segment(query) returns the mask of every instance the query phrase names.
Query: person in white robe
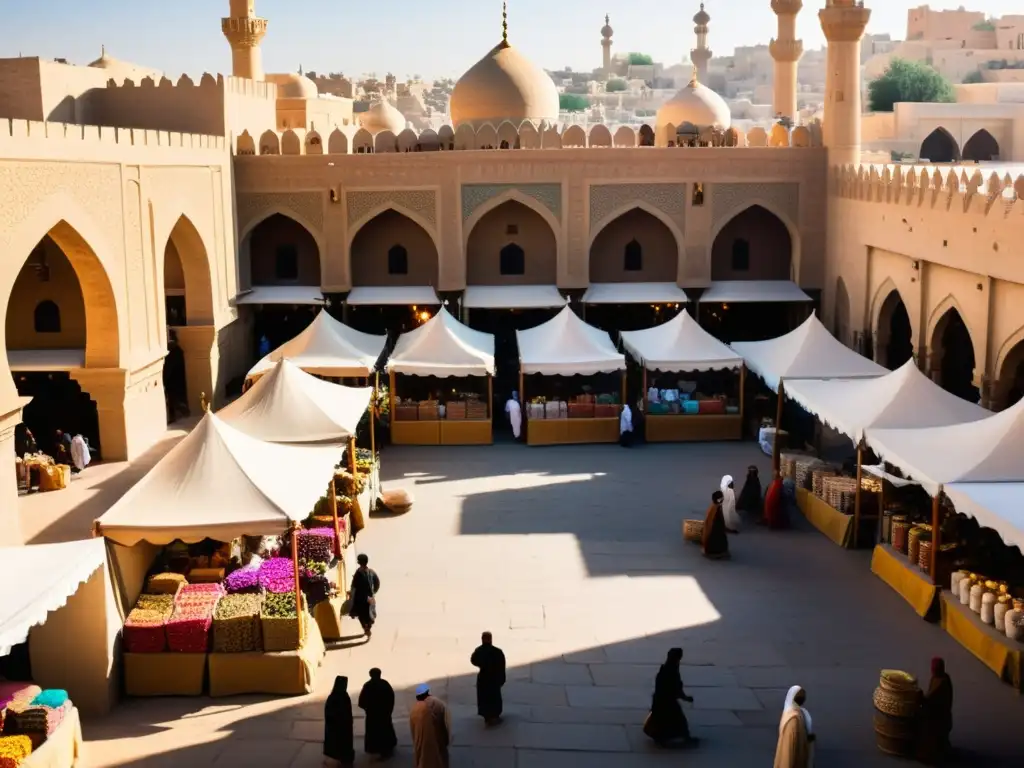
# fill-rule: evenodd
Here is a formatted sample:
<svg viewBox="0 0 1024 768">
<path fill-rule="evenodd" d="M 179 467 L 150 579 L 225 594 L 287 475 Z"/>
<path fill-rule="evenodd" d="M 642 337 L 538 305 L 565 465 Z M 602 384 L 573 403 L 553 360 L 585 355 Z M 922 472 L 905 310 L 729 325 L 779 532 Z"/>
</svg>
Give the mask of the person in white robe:
<svg viewBox="0 0 1024 768">
<path fill-rule="evenodd" d="M 723 514 L 725 520 L 726 530 L 730 533 L 738 533 L 740 526 L 740 518 L 736 506 L 736 499 L 733 479 L 731 475 L 727 475 L 722 478 L 720 488 L 724 496 L 722 504 Z"/>
<path fill-rule="evenodd" d="M 785 701 L 779 728 L 779 736 L 773 768 L 813 768 L 815 735 L 810 714 L 803 706 L 806 700 L 806 694 L 802 686 L 792 686 L 789 690 Z"/>
<path fill-rule="evenodd" d="M 620 445 L 627 447 L 631 446 L 633 441 L 633 425 L 631 408 L 628 404 L 624 404 L 620 416 Z"/>
<path fill-rule="evenodd" d="M 71 440 L 71 453 L 72 463 L 75 469 L 80 472 L 90 464 L 91 460 L 91 456 L 88 445 L 82 435 L 78 434 Z"/>
<path fill-rule="evenodd" d="M 518 399 L 518 391 L 513 391 L 505 407 L 505 411 L 508 415 L 514 438 L 518 440 L 520 438 L 522 421 L 522 413 L 521 406 Z"/>
</svg>

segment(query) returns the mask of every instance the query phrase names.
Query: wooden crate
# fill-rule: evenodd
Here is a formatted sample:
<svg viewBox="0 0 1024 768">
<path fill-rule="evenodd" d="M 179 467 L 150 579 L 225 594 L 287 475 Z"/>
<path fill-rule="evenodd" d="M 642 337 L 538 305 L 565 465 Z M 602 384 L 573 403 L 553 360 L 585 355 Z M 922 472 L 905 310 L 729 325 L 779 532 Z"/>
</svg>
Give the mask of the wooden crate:
<svg viewBox="0 0 1024 768">
<path fill-rule="evenodd" d="M 423 401 L 418 404 L 418 419 L 421 421 L 429 421 L 438 420 L 439 416 L 438 401 Z"/>
</svg>

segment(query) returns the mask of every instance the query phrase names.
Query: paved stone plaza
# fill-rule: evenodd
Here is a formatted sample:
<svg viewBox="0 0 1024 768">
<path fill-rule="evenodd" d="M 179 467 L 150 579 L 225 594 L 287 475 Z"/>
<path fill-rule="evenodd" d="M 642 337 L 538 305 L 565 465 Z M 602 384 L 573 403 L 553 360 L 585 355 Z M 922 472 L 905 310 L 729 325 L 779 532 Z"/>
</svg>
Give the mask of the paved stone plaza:
<svg viewBox="0 0 1024 768">
<path fill-rule="evenodd" d="M 407 717 L 413 685 L 426 680 L 453 710 L 454 768 L 641 768 L 645 766 L 770 766 L 784 693 L 792 683 L 805 686 L 818 737 L 817 765 L 832 768 L 896 765 L 874 748 L 871 696 L 882 667 L 906 669 L 926 678 L 930 656 L 944 655 L 955 684 L 955 741 L 963 766 L 1020 766 L 1024 701 L 934 625 L 928 625 L 869 571 L 868 552 L 844 552 L 805 525 L 784 534 L 751 527 L 732 539 L 733 561 L 709 562 L 681 538 L 681 519 L 700 516 L 724 472 L 742 480 L 747 464 L 757 462 L 767 477 L 769 461 L 750 443 L 637 447 L 592 446 L 538 449 L 509 445 L 475 449 L 387 449 L 382 460 L 386 485 L 409 487 L 417 496 L 414 511 L 402 518 L 372 519 L 357 544 L 381 575 L 380 618 L 370 645 L 355 639 L 329 652 L 314 695 L 299 699 L 156 700 L 127 702 L 105 720 L 86 724 L 87 766 L 143 766 L 153 768 L 257 765 L 308 768 L 321 766 L 322 703 L 337 673 L 350 676 L 350 690 L 357 693 L 371 667 L 380 666 L 399 694 L 395 716 L 401 747 L 390 766 L 411 766 Z M 681 753 L 658 751 L 640 733 L 658 665 L 673 644 L 685 648 L 683 682 L 696 701 L 686 711 L 701 747 Z M 476 716 L 473 670 L 467 661 L 481 630 L 490 630 L 509 660 L 509 683 L 505 686 L 506 723 L 486 730 Z M 357 746 L 361 747 L 361 721 L 356 720 Z"/>
</svg>

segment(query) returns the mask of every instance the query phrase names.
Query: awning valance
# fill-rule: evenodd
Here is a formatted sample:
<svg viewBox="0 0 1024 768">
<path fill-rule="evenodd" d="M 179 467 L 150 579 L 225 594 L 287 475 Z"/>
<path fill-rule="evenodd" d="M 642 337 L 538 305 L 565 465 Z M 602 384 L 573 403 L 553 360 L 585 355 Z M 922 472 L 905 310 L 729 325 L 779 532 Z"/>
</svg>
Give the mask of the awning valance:
<svg viewBox="0 0 1024 768">
<path fill-rule="evenodd" d="M 443 306 L 438 313 L 423 325 L 400 336 L 387 363 L 388 370 L 398 373 L 426 376 L 450 377 L 455 376 L 482 376 L 494 374 L 494 335 L 474 330 L 456 320 Z"/>
<path fill-rule="evenodd" d="M 321 305 L 325 302 L 320 286 L 290 286 L 256 286 L 249 291 L 238 295 L 235 301 L 236 305 Z"/>
<path fill-rule="evenodd" d="M 523 374 L 567 375 L 589 375 L 623 370 L 626 366 L 625 356 L 617 351 L 608 333 L 583 322 L 570 307 L 565 307 L 555 318 L 539 326 L 516 332 L 521 370 Z"/>
<path fill-rule="evenodd" d="M 672 372 L 716 370 L 738 368 L 743 364 L 742 358 L 729 347 L 704 330 L 686 311 L 682 310 L 675 318 L 661 325 L 638 331 L 621 332 L 622 344 L 632 356 L 649 370 Z"/>
<path fill-rule="evenodd" d="M 699 299 L 699 303 L 759 303 L 809 302 L 813 300 L 792 281 L 780 280 L 736 280 L 734 281 L 714 281 Z"/>
<path fill-rule="evenodd" d="M 554 285 L 526 285 L 474 286 L 466 287 L 462 303 L 463 307 L 470 309 L 516 309 L 557 308 L 566 305 L 566 300 Z"/>
<path fill-rule="evenodd" d="M 410 305 L 434 306 L 442 304 L 434 289 L 429 286 L 366 286 L 353 288 L 346 299 L 346 303 L 351 306 L 386 305 Z"/>
<path fill-rule="evenodd" d="M 637 282 L 635 283 L 593 283 L 586 291 L 582 299 L 584 304 L 659 304 L 686 303 L 688 298 L 684 291 L 674 283 L 666 282 Z"/>
</svg>

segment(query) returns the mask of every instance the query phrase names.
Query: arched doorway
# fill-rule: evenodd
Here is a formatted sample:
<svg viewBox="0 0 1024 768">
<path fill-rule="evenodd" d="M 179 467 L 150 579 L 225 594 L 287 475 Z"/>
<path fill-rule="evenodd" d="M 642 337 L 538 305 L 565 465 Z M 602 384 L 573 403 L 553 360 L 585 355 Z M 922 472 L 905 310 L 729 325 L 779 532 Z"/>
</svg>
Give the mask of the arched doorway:
<svg viewBox="0 0 1024 768">
<path fill-rule="evenodd" d="M 1014 405 L 1024 398 L 1024 340 L 1017 342 L 1010 350 L 1004 359 L 998 372 L 999 376 L 996 395 L 996 405 L 1001 408 L 1008 408 Z"/>
<path fill-rule="evenodd" d="M 851 304 L 849 294 L 843 279 L 839 277 L 836 282 L 836 290 L 834 302 L 833 325 L 833 334 L 839 341 L 848 346 L 852 344 L 852 339 L 850 333 L 850 322 Z"/>
<path fill-rule="evenodd" d="M 313 235 L 301 224 L 289 216 L 277 213 L 263 220 L 247 235 L 242 245 L 243 285 L 246 277 L 252 289 L 304 286 L 311 287 L 310 295 L 318 294 L 321 283 L 321 271 L 319 247 Z M 253 342 L 255 355 L 259 357 L 294 337 L 309 325 L 320 306 L 320 302 L 306 303 L 282 303 L 275 300 L 255 305 L 253 321 Z"/>
<path fill-rule="evenodd" d="M 508 200 L 487 212 L 474 224 L 467 240 L 466 255 L 466 280 L 468 285 L 554 285 L 557 279 L 557 241 L 550 225 L 538 212 L 517 200 Z"/>
<path fill-rule="evenodd" d="M 919 152 L 919 158 L 923 161 L 935 163 L 946 163 L 959 162 L 961 158 L 960 150 L 955 139 L 945 128 L 938 127 L 929 134 L 922 143 Z"/>
<path fill-rule="evenodd" d="M 971 402 L 978 402 L 979 396 L 978 388 L 974 386 L 974 375 L 975 361 L 974 346 L 968 329 L 959 312 L 954 308 L 949 308 L 936 325 L 932 335 L 931 346 L 933 357 L 932 373 L 937 377 L 937 383 L 949 392 Z"/>
<path fill-rule="evenodd" d="M 82 368 L 115 369 L 121 367 L 116 303 L 107 273 L 89 244 L 69 223 L 62 221 L 53 227 L 31 251 L 18 273 L 6 300 L 5 351 L 18 396 L 33 398 L 22 412 L 23 429 L 31 430 L 40 449 L 54 456 L 59 453 L 56 430 L 86 438 L 96 457 L 102 451 L 104 442 L 108 442 L 109 458 L 120 458 L 125 449 L 123 431 L 115 433 L 117 418 L 104 425 L 103 434 L 96 404 L 72 376 L 81 374 Z"/>
<path fill-rule="evenodd" d="M 998 143 L 992 135 L 986 129 L 981 129 L 971 136 L 964 146 L 962 156 L 963 161 L 991 162 L 999 159 L 1000 151 Z"/>
<path fill-rule="evenodd" d="M 353 287 L 384 286 L 438 286 L 439 264 L 438 252 L 430 233 L 410 217 L 393 209 L 387 209 L 363 224 L 355 234 L 350 247 L 351 280 Z M 369 333 L 401 332 L 416 326 L 415 311 L 409 305 L 394 306 L 364 306 L 347 308 L 346 322 L 359 329 Z"/>
<path fill-rule="evenodd" d="M 898 291 L 892 290 L 884 299 L 880 309 L 876 331 L 875 361 L 894 371 L 913 357 L 912 327 L 907 309 Z"/>
</svg>

